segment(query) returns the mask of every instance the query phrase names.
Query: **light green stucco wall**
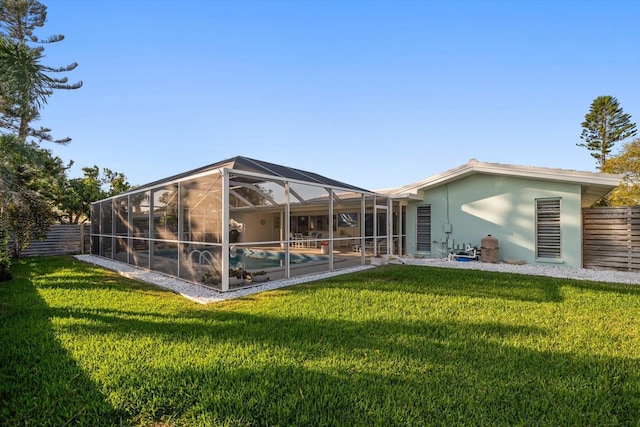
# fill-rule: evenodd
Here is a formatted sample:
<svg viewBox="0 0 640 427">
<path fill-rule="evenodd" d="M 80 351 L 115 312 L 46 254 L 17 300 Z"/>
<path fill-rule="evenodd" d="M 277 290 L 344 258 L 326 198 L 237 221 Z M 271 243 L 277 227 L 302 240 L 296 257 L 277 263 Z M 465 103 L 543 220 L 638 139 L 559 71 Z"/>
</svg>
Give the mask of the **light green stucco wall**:
<svg viewBox="0 0 640 427">
<path fill-rule="evenodd" d="M 447 237 L 449 246 L 463 248 L 465 244 L 480 246 L 481 239 L 489 234 L 499 240 L 499 260 L 510 259 L 522 260 L 530 264 L 550 264 L 544 260 L 535 260 L 535 200 L 541 198 L 561 198 L 561 240 L 562 258 L 559 265 L 581 267 L 581 185 L 510 177 L 485 175 L 478 174 L 419 193 L 423 200 L 409 203 L 407 210 L 407 255 L 421 255 L 434 258 L 442 258 L 448 256 Z M 417 205 L 431 205 L 431 223 L 432 253 L 416 253 L 416 219 Z M 446 223 L 451 224 L 452 232 L 447 235 L 443 230 Z"/>
</svg>

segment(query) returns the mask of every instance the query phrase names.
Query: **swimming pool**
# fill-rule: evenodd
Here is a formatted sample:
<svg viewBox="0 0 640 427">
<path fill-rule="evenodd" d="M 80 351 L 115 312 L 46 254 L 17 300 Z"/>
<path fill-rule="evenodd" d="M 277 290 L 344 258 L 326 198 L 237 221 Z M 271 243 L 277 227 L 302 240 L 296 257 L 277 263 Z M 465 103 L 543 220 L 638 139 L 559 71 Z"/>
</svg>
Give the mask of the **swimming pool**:
<svg viewBox="0 0 640 427">
<path fill-rule="evenodd" d="M 247 271 L 256 270 L 260 270 L 277 267 L 281 267 L 283 264 L 282 260 L 255 257 L 240 255 L 234 257 L 230 257 L 230 260 L 229 264 L 231 268 L 242 268 Z"/>
<path fill-rule="evenodd" d="M 230 266 L 234 268 L 242 267 L 246 270 L 256 270 L 284 266 L 285 252 L 247 249 L 237 249 L 233 248 L 230 251 Z M 290 264 L 300 264 L 308 262 L 323 261 L 328 261 L 329 257 L 325 255 L 317 255 L 296 253 L 290 255 Z"/>
<path fill-rule="evenodd" d="M 284 265 L 285 251 L 271 251 L 232 247 L 230 249 L 229 264 L 231 268 L 242 268 L 249 271 L 280 267 Z M 214 258 L 215 248 L 209 247 L 202 247 L 204 248 L 193 249 L 188 253 L 192 261 L 201 264 L 212 264 Z M 309 262 L 328 261 L 329 257 L 326 255 L 320 255 L 297 253 L 290 253 L 290 264 L 300 264 Z M 154 255 L 164 257 L 175 259 L 178 254 L 178 249 L 163 249 L 154 251 Z"/>
</svg>

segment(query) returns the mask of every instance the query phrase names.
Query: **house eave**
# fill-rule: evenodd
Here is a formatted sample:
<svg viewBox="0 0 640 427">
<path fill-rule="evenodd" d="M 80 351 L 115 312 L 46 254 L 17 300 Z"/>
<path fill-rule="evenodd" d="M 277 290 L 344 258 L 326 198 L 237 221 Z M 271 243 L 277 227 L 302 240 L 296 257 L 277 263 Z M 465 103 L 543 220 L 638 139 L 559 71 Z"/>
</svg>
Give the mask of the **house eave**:
<svg viewBox="0 0 640 427">
<path fill-rule="evenodd" d="M 425 190 L 455 181 L 474 174 L 482 174 L 500 176 L 509 176 L 519 178 L 531 179 L 579 184 L 590 189 L 590 193 L 594 191 L 600 193 L 604 191 L 600 197 L 618 185 L 622 179 L 621 175 L 548 168 L 510 165 L 480 162 L 472 159 L 469 163 L 397 189 L 395 193 L 400 194 L 406 193 L 417 194 L 420 190 Z"/>
</svg>

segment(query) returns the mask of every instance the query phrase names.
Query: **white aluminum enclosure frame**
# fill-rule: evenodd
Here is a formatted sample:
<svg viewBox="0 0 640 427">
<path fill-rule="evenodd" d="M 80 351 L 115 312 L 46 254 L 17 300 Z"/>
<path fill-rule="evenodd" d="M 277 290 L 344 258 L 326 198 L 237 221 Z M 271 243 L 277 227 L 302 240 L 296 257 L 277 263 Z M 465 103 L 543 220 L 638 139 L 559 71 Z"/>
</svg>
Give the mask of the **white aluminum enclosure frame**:
<svg viewBox="0 0 640 427">
<path fill-rule="evenodd" d="M 232 243 L 230 237 L 230 227 L 231 215 L 230 200 L 231 182 L 244 178 L 257 182 L 270 182 L 282 185 L 284 194 L 284 203 L 272 206 L 281 208 L 281 240 L 267 243 L 279 243 L 284 250 L 284 275 L 291 278 L 290 227 L 291 216 L 296 213 L 292 208 L 292 197 L 302 205 L 308 201 L 295 192 L 291 185 L 300 185 L 320 188 L 327 196 L 327 204 L 322 208 L 322 201 L 319 206 L 328 217 L 328 237 L 322 238 L 329 243 L 328 271 L 334 270 L 334 218 L 336 207 L 334 201 L 344 195 L 347 206 L 359 200 L 360 230 L 360 243 L 364 244 L 365 238 L 373 238 L 375 243 L 380 237 L 386 237 L 391 242 L 392 200 L 387 196 L 370 191 L 317 182 L 226 167 L 220 167 L 188 174 L 153 183 L 94 203 L 91 211 L 99 213 L 99 218 L 92 218 L 91 237 L 97 239 L 97 246 L 92 243 L 92 253 L 156 271 L 153 264 L 157 257 L 154 247 L 155 243 L 164 243 L 178 248 L 199 243 L 186 236 L 185 212 L 186 202 L 183 198 L 187 194 L 185 184 L 194 182 L 200 179 L 218 175 L 220 184 L 220 216 L 221 228 L 218 243 L 207 243 L 213 247 L 218 247 L 221 255 L 220 270 L 220 290 L 226 291 L 230 290 L 229 277 L 229 259 Z M 170 238 L 159 235 L 154 235 L 157 224 L 154 215 L 158 207 L 154 207 L 154 197 L 157 191 L 164 188 L 169 188 L 176 193 L 177 218 L 176 235 Z M 143 238 L 139 233 L 134 236 L 134 225 L 133 198 L 143 194 L 148 197 L 148 202 L 143 205 L 145 213 L 136 217 L 140 221 L 148 220 L 148 225 Z M 378 235 L 377 216 L 378 198 L 386 199 L 385 209 L 388 215 L 387 236 Z M 134 242 L 148 242 L 148 259 L 141 264 L 132 260 L 135 255 Z M 365 221 L 368 207 L 373 210 L 373 236 L 366 236 Z M 120 240 L 126 240 L 126 255 L 121 250 L 121 258 L 116 259 L 117 246 Z M 117 235 L 116 221 L 122 229 L 122 221 L 128 221 L 126 234 Z M 178 277 L 181 277 L 182 262 L 186 262 L 179 254 L 176 258 Z M 116 217 L 116 209 L 127 208 L 126 218 Z M 100 218 L 110 209 L 111 221 L 105 221 Z M 361 264 L 366 264 L 364 251 L 360 254 Z M 391 245 L 387 245 L 387 253 L 394 251 Z M 94 227 L 97 220 L 98 232 Z M 103 225 L 111 228 L 103 230 Z M 249 206 L 247 212 L 254 208 Z M 273 198 L 268 203 L 273 204 Z"/>
</svg>

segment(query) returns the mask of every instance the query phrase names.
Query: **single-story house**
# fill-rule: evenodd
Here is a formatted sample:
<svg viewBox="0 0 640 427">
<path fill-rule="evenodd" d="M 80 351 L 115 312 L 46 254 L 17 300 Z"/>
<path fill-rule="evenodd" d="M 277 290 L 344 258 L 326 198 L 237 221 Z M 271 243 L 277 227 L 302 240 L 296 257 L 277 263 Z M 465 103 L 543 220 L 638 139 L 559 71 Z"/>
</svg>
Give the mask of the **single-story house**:
<svg viewBox="0 0 640 427">
<path fill-rule="evenodd" d="M 91 253 L 224 291 L 254 284 L 257 280 L 278 279 L 366 264 L 379 255 L 401 255 L 440 258 L 467 246 L 480 246 L 483 237 L 490 235 L 498 239 L 500 259 L 517 259 L 529 263 L 548 263 L 566 266 L 581 266 L 581 208 L 589 206 L 619 184 L 621 177 L 617 175 L 486 163 L 475 161 L 426 179 L 392 190 L 370 191 L 311 172 L 239 156 L 138 187 L 126 193 L 92 203 Z"/>
<path fill-rule="evenodd" d="M 529 264 L 547 264 L 582 267 L 582 208 L 591 206 L 620 183 L 622 176 L 602 173 L 479 162 L 473 159 L 466 164 L 400 188 L 384 191 L 390 198 L 406 200 L 406 255 L 441 258 L 453 251 L 465 250 L 467 246 L 481 246 L 482 239 L 489 235 L 498 240 L 499 260 L 523 261 Z"/>
</svg>

